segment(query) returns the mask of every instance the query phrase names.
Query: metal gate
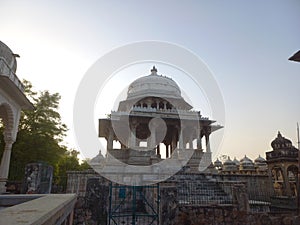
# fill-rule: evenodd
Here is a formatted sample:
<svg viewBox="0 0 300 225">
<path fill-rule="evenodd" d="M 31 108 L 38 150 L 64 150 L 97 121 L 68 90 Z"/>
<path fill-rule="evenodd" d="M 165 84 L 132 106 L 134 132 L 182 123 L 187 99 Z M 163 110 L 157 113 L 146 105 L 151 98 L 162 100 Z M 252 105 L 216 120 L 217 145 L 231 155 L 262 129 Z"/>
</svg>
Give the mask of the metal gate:
<svg viewBox="0 0 300 225">
<path fill-rule="evenodd" d="M 127 186 L 110 183 L 109 200 L 109 225 L 159 225 L 159 184 L 148 186 Z"/>
</svg>

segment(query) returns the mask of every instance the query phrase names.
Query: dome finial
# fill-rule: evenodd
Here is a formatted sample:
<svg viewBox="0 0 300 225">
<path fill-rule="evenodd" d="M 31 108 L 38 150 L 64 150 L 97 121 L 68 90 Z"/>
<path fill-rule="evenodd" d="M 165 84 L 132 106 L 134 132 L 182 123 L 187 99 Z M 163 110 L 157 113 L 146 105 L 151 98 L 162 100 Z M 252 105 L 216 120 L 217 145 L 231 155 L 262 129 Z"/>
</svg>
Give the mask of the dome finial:
<svg viewBox="0 0 300 225">
<path fill-rule="evenodd" d="M 157 75 L 157 70 L 155 66 L 153 66 L 153 68 L 151 70 L 151 75 Z"/>
</svg>

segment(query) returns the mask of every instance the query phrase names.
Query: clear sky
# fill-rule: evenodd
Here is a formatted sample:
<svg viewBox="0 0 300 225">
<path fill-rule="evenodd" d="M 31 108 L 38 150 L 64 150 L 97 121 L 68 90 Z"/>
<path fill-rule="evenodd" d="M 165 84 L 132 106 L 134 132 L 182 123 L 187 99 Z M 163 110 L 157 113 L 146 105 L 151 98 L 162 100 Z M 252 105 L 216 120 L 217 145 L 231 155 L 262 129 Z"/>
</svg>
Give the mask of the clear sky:
<svg viewBox="0 0 300 225">
<path fill-rule="evenodd" d="M 14 52 L 19 54 L 17 75 L 32 82 L 37 90 L 49 90 L 53 92 L 59 92 L 62 96 L 60 112 L 64 121 L 70 129 L 67 141 L 69 146 L 76 148 L 72 130 L 73 103 L 78 84 L 89 67 L 99 58 L 114 48 L 137 41 L 150 40 L 165 41 L 181 45 L 197 54 L 209 67 L 216 79 L 224 98 L 226 114 L 223 143 L 219 153 L 242 158 L 245 154 L 254 159 L 260 154 L 265 157 L 265 152 L 271 149 L 270 144 L 279 130 L 296 145 L 296 122 L 300 120 L 300 63 L 288 61 L 289 57 L 300 49 L 300 0 L 279 1 L 275 0 L 233 1 L 142 1 L 29 1 L 0 0 L 0 39 L 10 47 Z M 209 110 L 199 108 L 204 116 L 210 115 Z M 147 66 L 144 73 L 135 76 L 149 75 L 149 69 Z M 165 74 L 171 78 L 173 74 Z M 164 73 L 163 69 L 158 71 Z"/>
</svg>

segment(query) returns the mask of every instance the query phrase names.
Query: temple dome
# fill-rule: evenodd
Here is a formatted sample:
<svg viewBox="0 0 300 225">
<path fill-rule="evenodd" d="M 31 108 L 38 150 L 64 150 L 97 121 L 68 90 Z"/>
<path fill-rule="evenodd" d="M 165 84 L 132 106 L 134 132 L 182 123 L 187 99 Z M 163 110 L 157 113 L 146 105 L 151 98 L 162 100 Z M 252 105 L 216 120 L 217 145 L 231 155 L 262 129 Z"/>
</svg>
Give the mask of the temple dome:
<svg viewBox="0 0 300 225">
<path fill-rule="evenodd" d="M 128 88 L 126 100 L 120 102 L 118 111 L 127 111 L 136 106 L 140 104 L 140 101 L 150 97 L 152 99 L 148 103 L 152 101 L 149 106 L 158 102 L 165 102 L 172 106 L 171 109 L 179 109 L 188 110 L 192 109 L 192 106 L 184 100 L 184 99 L 181 95 L 181 91 L 179 87 L 175 81 L 168 77 L 157 74 L 157 70 L 154 66 L 151 70 L 151 74 L 137 79 L 130 84 Z"/>
<path fill-rule="evenodd" d="M 222 167 L 222 162 L 218 159 L 214 162 L 214 166 L 218 168 Z"/>
<path fill-rule="evenodd" d="M 223 170 L 226 171 L 237 171 L 238 169 L 236 163 L 231 160 L 229 156 L 228 158 L 223 164 Z"/>
<path fill-rule="evenodd" d="M 255 170 L 254 164 L 252 160 L 245 155 L 245 157 L 244 158 L 240 160 L 240 170 Z"/>
<path fill-rule="evenodd" d="M 268 167 L 267 168 L 267 163 L 265 159 L 259 155 L 258 158 L 257 157 L 254 161 L 255 163 L 255 167 L 257 168 L 257 171 L 267 171 Z"/>
<path fill-rule="evenodd" d="M 278 134 L 277 136 L 271 143 L 271 145 L 274 150 L 278 149 L 287 148 L 292 148 L 293 146 L 292 147 L 292 142 L 288 139 L 284 138 L 278 130 Z"/>
<path fill-rule="evenodd" d="M 8 66 L 9 69 L 14 73 L 16 72 L 17 66 L 17 62 L 15 58 L 15 57 L 19 57 L 18 55 L 13 53 L 9 47 L 7 45 L 0 41 L 0 56 L 3 60 L 4 58 L 4 63 L 7 65 L 2 65 L 2 62 L 0 62 L 0 71 L 2 71 L 4 66 Z"/>
<path fill-rule="evenodd" d="M 229 156 L 226 161 L 225 160 L 224 165 L 235 165 L 235 164 L 230 158 Z"/>
<path fill-rule="evenodd" d="M 245 155 L 243 159 L 240 160 L 240 164 L 243 164 L 241 165 L 246 164 L 253 164 L 252 160 Z"/>
<path fill-rule="evenodd" d="M 233 161 L 238 167 L 240 164 L 239 160 L 236 159 L 236 158 L 235 156 Z"/>
<path fill-rule="evenodd" d="M 264 158 L 259 155 L 258 158 L 257 158 L 253 161 L 256 163 L 265 163 L 266 161 Z"/>
<path fill-rule="evenodd" d="M 150 96 L 161 97 L 182 98 L 180 89 L 176 82 L 172 80 L 172 79 L 165 76 L 159 75 L 157 74 L 157 70 L 154 66 L 152 70 L 151 68 L 151 73 L 150 75 L 139 78 L 130 84 L 128 90 L 127 94 L 127 98 L 128 100 L 136 97 L 145 97 Z"/>
</svg>

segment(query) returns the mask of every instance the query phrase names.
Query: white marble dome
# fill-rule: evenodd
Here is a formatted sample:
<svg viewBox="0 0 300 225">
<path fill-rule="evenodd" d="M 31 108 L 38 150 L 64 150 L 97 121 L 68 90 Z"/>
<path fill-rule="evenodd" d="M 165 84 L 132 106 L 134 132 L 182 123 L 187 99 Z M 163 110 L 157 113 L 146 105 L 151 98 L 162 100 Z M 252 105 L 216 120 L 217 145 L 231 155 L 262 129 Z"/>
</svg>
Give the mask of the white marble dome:
<svg viewBox="0 0 300 225">
<path fill-rule="evenodd" d="M 236 158 L 235 156 L 233 161 L 238 167 L 240 164 L 239 160 L 236 159 Z"/>
<path fill-rule="evenodd" d="M 252 160 L 245 155 L 245 157 L 244 158 L 240 160 L 240 170 L 255 170 L 254 164 Z"/>
<path fill-rule="evenodd" d="M 6 67 L 10 69 L 13 73 L 15 73 L 17 68 L 17 62 L 15 58 L 15 57 L 19 55 L 13 53 L 9 47 L 7 45 L 0 41 L 0 59 L 4 60 L 3 65 L 1 61 L 0 62 L 0 71 L 3 72 L 2 70 L 6 69 L 4 68 Z"/>
<path fill-rule="evenodd" d="M 238 169 L 238 168 L 235 162 L 233 162 L 230 158 L 229 156 L 227 159 L 223 164 L 223 170 L 226 171 L 237 171 Z"/>
<path fill-rule="evenodd" d="M 218 168 L 221 167 L 222 167 L 223 164 L 222 163 L 218 158 L 214 163 L 214 166 Z"/>
<path fill-rule="evenodd" d="M 157 70 L 154 66 L 151 70 L 151 74 L 150 75 L 139 78 L 130 84 L 128 90 L 127 95 L 127 99 L 129 100 L 133 98 L 140 97 L 152 96 L 166 98 L 178 98 L 178 99 L 182 98 L 181 96 L 181 92 L 179 87 L 174 80 L 165 76 L 159 75 L 157 74 Z"/>
<path fill-rule="evenodd" d="M 137 79 L 130 84 L 128 88 L 126 100 L 120 102 L 118 110 L 121 111 L 127 111 L 134 107 L 142 107 L 138 105 L 142 105 L 147 104 L 146 108 L 150 108 L 153 105 L 162 103 L 165 104 L 169 103 L 169 107 L 161 107 L 164 109 L 176 109 L 189 110 L 193 108 L 189 103 L 185 101 L 181 94 L 180 88 L 175 81 L 168 77 L 161 75 L 157 75 L 157 70 L 154 66 L 151 70 L 151 74 Z"/>
<path fill-rule="evenodd" d="M 256 163 L 266 163 L 266 160 L 262 157 L 259 155 L 258 158 L 257 158 L 253 161 Z"/>
</svg>

